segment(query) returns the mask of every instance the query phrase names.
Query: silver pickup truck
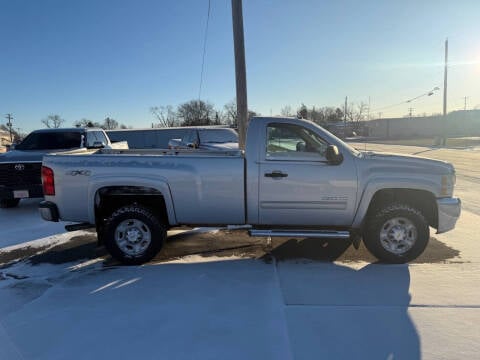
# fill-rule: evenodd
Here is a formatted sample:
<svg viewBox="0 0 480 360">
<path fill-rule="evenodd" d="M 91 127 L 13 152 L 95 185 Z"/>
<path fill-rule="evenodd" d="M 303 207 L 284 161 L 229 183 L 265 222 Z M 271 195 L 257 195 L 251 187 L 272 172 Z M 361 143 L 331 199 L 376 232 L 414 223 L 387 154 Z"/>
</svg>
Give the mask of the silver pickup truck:
<svg viewBox="0 0 480 360">
<path fill-rule="evenodd" d="M 413 260 L 423 252 L 429 240 L 429 225 L 441 233 L 453 229 L 461 211 L 460 200 L 452 197 L 455 181 L 454 167 L 450 163 L 418 157 L 357 151 L 313 122 L 290 118 L 259 117 L 250 120 L 245 151 L 106 150 L 48 155 L 44 157 L 42 170 L 45 199 L 38 208 L 44 220 L 80 222 L 84 226 L 95 226 L 99 237 L 113 257 L 126 264 L 140 264 L 153 258 L 165 242 L 168 229 L 179 225 L 249 225 L 251 236 L 351 239 L 357 247 L 362 238 L 369 251 L 383 262 L 402 263 Z"/>
</svg>

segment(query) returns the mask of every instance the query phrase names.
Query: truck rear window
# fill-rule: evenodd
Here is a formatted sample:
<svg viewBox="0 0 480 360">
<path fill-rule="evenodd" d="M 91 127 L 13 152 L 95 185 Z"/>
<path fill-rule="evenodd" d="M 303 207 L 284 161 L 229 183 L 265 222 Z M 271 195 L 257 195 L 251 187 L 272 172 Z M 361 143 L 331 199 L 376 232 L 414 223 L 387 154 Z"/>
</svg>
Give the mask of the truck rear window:
<svg viewBox="0 0 480 360">
<path fill-rule="evenodd" d="M 225 128 L 223 129 L 209 129 L 207 130 L 201 129 L 198 131 L 200 139 L 200 144 L 211 143 L 223 143 L 238 142 L 238 134 L 232 129 Z"/>
<path fill-rule="evenodd" d="M 79 148 L 81 145 L 81 132 L 35 132 L 30 134 L 25 138 L 23 142 L 17 145 L 15 149 L 22 150 L 51 150 L 64 149 Z"/>
</svg>

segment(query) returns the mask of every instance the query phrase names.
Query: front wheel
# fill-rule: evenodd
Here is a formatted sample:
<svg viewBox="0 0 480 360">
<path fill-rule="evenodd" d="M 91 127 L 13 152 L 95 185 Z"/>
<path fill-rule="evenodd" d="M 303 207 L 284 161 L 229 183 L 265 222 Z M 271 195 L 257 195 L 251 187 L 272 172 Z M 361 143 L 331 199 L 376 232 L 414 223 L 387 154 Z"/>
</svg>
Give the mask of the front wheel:
<svg viewBox="0 0 480 360">
<path fill-rule="evenodd" d="M 423 214 L 416 208 L 406 204 L 391 204 L 379 209 L 367 220 L 367 224 L 364 236 L 364 241 L 365 245 L 370 252 L 382 262 L 391 263 L 405 263 L 416 259 L 424 250 L 428 244 L 429 236 L 429 225 Z"/>
<path fill-rule="evenodd" d="M 104 234 L 103 240 L 108 251 L 114 258 L 127 265 L 133 265 L 145 263 L 153 258 L 160 250 L 166 239 L 166 228 L 150 210 L 144 207 L 137 205 L 129 205 L 121 208 L 115 211 L 106 222 L 103 234 Z"/>
<path fill-rule="evenodd" d="M 0 208 L 11 208 L 16 207 L 19 203 L 20 199 L 0 199 Z"/>
</svg>

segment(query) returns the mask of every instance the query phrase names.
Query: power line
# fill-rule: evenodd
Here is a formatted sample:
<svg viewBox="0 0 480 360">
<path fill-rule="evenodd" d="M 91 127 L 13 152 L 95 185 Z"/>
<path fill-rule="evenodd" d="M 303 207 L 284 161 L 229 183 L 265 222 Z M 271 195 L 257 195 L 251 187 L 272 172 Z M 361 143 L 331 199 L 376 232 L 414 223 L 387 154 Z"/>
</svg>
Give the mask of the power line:
<svg viewBox="0 0 480 360">
<path fill-rule="evenodd" d="M 207 20 L 206 22 L 204 38 L 203 49 L 202 59 L 201 70 L 200 81 L 198 98 L 200 102 L 203 82 L 204 68 L 206 52 L 206 46 L 208 37 L 208 33 L 210 14 L 211 4 L 211 0 L 208 0 Z"/>
<path fill-rule="evenodd" d="M 383 107 L 375 108 L 373 111 L 377 112 L 379 110 L 383 110 L 394 107 L 404 104 L 409 103 L 422 97 L 426 96 L 430 96 L 434 94 L 434 92 L 440 89 L 438 85 L 431 90 L 427 92 L 410 99 L 397 103 L 389 105 Z"/>
</svg>

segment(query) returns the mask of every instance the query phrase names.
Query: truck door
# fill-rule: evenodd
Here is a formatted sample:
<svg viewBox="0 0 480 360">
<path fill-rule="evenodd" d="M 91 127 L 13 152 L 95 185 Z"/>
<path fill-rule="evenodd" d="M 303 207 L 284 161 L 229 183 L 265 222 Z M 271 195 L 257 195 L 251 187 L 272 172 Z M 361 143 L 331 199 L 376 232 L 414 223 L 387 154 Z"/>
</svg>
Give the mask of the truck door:
<svg viewBox="0 0 480 360">
<path fill-rule="evenodd" d="M 272 123 L 267 126 L 267 139 L 264 154 L 260 157 L 259 170 L 259 223 L 265 225 L 293 225 L 318 226 L 327 225 L 346 226 L 351 225 L 354 216 L 357 188 L 357 178 L 356 167 L 350 154 L 345 154 L 343 162 L 337 165 L 329 164 L 326 159 L 326 149 L 329 144 L 313 131 L 301 125 L 284 123 Z"/>
</svg>

